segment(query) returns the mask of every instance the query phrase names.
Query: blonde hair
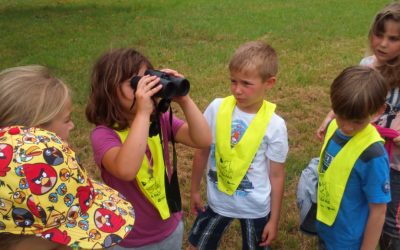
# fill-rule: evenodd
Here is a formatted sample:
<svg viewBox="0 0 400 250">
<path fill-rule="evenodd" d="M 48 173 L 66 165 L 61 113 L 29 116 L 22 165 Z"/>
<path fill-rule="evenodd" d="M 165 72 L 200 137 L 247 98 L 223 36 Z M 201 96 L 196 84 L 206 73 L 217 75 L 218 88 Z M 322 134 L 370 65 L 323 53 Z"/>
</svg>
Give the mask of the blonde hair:
<svg viewBox="0 0 400 250">
<path fill-rule="evenodd" d="M 70 97 L 69 89 L 63 81 L 53 76 L 46 67 L 38 65 L 30 65 L 28 66 L 15 67 L 3 70 L 0 74 L 0 126 L 22 125 L 23 126 L 44 126 L 51 122 L 62 110 L 65 104 Z"/>
<path fill-rule="evenodd" d="M 252 41 L 244 44 L 239 47 L 235 52 L 229 63 L 229 69 L 231 72 L 252 71 L 256 71 L 264 82 L 272 76 L 276 76 L 278 71 L 278 60 L 276 52 L 271 46 L 261 41 Z"/>
</svg>

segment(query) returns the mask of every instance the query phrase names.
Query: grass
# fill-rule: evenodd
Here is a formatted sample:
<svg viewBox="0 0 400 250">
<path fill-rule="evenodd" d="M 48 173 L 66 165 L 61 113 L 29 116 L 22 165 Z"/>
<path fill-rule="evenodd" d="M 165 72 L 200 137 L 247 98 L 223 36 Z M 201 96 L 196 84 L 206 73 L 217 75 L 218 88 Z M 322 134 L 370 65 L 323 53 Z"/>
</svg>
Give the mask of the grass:
<svg viewBox="0 0 400 250">
<path fill-rule="evenodd" d="M 177 69 L 191 81 L 191 96 L 203 111 L 213 98 L 229 95 L 229 84 L 226 65 L 235 48 L 246 41 L 260 39 L 268 42 L 277 50 L 280 60 L 280 69 L 278 84 L 265 98 L 278 104 L 277 112 L 286 120 L 289 133 L 290 151 L 286 165 L 287 176 L 279 237 L 272 247 L 276 249 L 315 249 L 315 240 L 298 233 L 298 214 L 295 199 L 298 176 L 310 159 L 318 154 L 320 143 L 315 139 L 314 132 L 329 108 L 328 89 L 333 78 L 346 66 L 357 64 L 365 54 L 368 28 L 375 13 L 384 6 L 387 0 L 328 0 L 324 1 L 306 0 L 254 0 L 250 1 L 232 0 L 211 1 L 201 0 L 186 1 L 176 0 L 118 0 L 114 1 L 96 0 L 39 0 L 35 1 L 17 0 L 12 1 L 0 0 L 0 69 L 19 65 L 40 64 L 48 66 L 72 88 L 74 96 L 75 109 L 73 117 L 76 127 L 71 136 L 71 142 L 81 157 L 85 166 L 94 177 L 100 177 L 93 162 L 88 136 L 92 127 L 85 119 L 84 110 L 87 99 L 90 70 L 98 55 L 111 48 L 133 46 L 143 53 L 159 68 L 167 67 Z M 185 215 L 186 232 L 190 229 L 193 219 L 188 213 L 190 182 L 191 150 L 180 145 L 179 150 L 180 177 Z M 220 249 L 241 249 L 239 223 L 234 223 L 224 237 Z M 184 243 L 187 247 L 186 237 Z"/>
</svg>

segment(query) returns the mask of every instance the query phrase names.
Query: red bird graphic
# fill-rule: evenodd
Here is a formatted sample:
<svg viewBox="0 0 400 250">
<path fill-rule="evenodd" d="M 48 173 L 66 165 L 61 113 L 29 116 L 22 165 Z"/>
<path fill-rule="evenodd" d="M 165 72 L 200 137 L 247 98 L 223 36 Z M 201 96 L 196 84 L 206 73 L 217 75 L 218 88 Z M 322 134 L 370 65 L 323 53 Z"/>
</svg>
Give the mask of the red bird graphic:
<svg viewBox="0 0 400 250">
<path fill-rule="evenodd" d="M 42 195 L 48 192 L 53 188 L 57 181 L 57 174 L 53 167 L 47 164 L 41 163 L 37 163 L 35 164 L 24 164 L 23 167 L 26 178 L 30 189 L 33 194 L 38 195 Z"/>
<path fill-rule="evenodd" d="M 102 208 L 98 208 L 95 212 L 94 219 L 96 226 L 102 231 L 108 233 L 113 233 L 117 231 L 125 224 L 125 220 L 119 215 L 116 214 L 112 211 Z"/>
<path fill-rule="evenodd" d="M 42 237 L 44 238 L 52 241 L 63 245 L 67 245 L 71 240 L 71 239 L 70 235 L 69 237 L 66 231 L 61 232 L 58 228 L 52 228 L 48 230 L 42 232 Z"/>
<path fill-rule="evenodd" d="M 11 145 L 5 144 L 0 144 L 0 176 L 2 177 L 6 176 L 7 173 L 10 169 L 9 165 L 12 159 L 13 154 L 13 150 Z"/>
</svg>

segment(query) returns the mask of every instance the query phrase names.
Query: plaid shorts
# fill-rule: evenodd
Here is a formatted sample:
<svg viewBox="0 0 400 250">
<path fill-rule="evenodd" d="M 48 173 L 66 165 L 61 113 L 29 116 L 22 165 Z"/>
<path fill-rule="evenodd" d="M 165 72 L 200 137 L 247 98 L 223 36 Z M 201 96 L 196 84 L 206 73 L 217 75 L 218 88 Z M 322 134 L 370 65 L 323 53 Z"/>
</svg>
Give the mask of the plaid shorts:
<svg viewBox="0 0 400 250">
<path fill-rule="evenodd" d="M 207 205 L 205 212 L 199 211 L 198 215 L 189 234 L 189 242 L 199 250 L 210 250 L 217 249 L 218 247 L 224 231 L 228 228 L 229 224 L 236 218 L 225 217 L 216 213 Z M 269 214 L 265 217 L 254 219 L 239 219 L 242 233 L 242 250 L 267 250 L 272 248 L 259 246 L 261 240 L 261 236 L 264 228 L 269 219 Z"/>
<path fill-rule="evenodd" d="M 382 233 L 381 236 L 379 243 L 380 249 L 383 250 L 399 250 L 400 248 L 400 240 L 396 238 L 390 236 L 384 233 Z"/>
<path fill-rule="evenodd" d="M 380 240 L 380 248 L 383 250 L 400 250 L 400 230 L 399 232 L 400 224 L 400 171 L 395 170 L 391 167 L 390 176 L 390 181 L 391 201 L 387 205 L 386 217 L 385 222 Z"/>
</svg>

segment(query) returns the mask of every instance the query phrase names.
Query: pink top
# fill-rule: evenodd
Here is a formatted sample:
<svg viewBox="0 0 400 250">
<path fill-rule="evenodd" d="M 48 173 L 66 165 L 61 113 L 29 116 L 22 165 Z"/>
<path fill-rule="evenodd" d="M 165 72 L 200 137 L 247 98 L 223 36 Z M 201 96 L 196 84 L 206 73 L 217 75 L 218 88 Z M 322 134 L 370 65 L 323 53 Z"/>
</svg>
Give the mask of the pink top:
<svg viewBox="0 0 400 250">
<path fill-rule="evenodd" d="M 400 136 L 400 132 L 390 128 L 385 128 L 375 124 L 373 124 L 376 128 L 379 133 L 385 140 L 385 147 L 387 151 L 389 158 L 390 161 L 392 161 L 392 156 L 393 146 L 395 146 L 395 144 L 393 141 L 393 139 L 398 138 L 396 137 Z"/>
<path fill-rule="evenodd" d="M 136 180 L 130 182 L 121 180 L 110 174 L 101 164 L 102 159 L 105 153 L 111 148 L 121 146 L 121 140 L 114 130 L 105 126 L 99 125 L 91 132 L 91 140 L 95 162 L 100 169 L 102 178 L 105 183 L 111 187 L 117 190 L 127 198 L 133 205 L 135 213 L 135 223 L 133 229 L 125 239 L 119 244 L 123 247 L 138 247 L 154 243 L 161 241 L 170 235 L 176 228 L 182 217 L 182 212 L 174 213 L 167 220 L 163 220 L 154 206 L 147 200 L 138 187 Z M 169 160 L 168 143 L 170 140 L 170 131 L 169 113 L 163 113 L 160 120 L 163 136 L 164 148 L 168 152 L 164 152 L 164 158 L 167 165 L 167 169 L 169 176 L 172 171 L 172 167 Z M 175 135 L 184 122 L 173 116 L 172 129 Z"/>
</svg>

